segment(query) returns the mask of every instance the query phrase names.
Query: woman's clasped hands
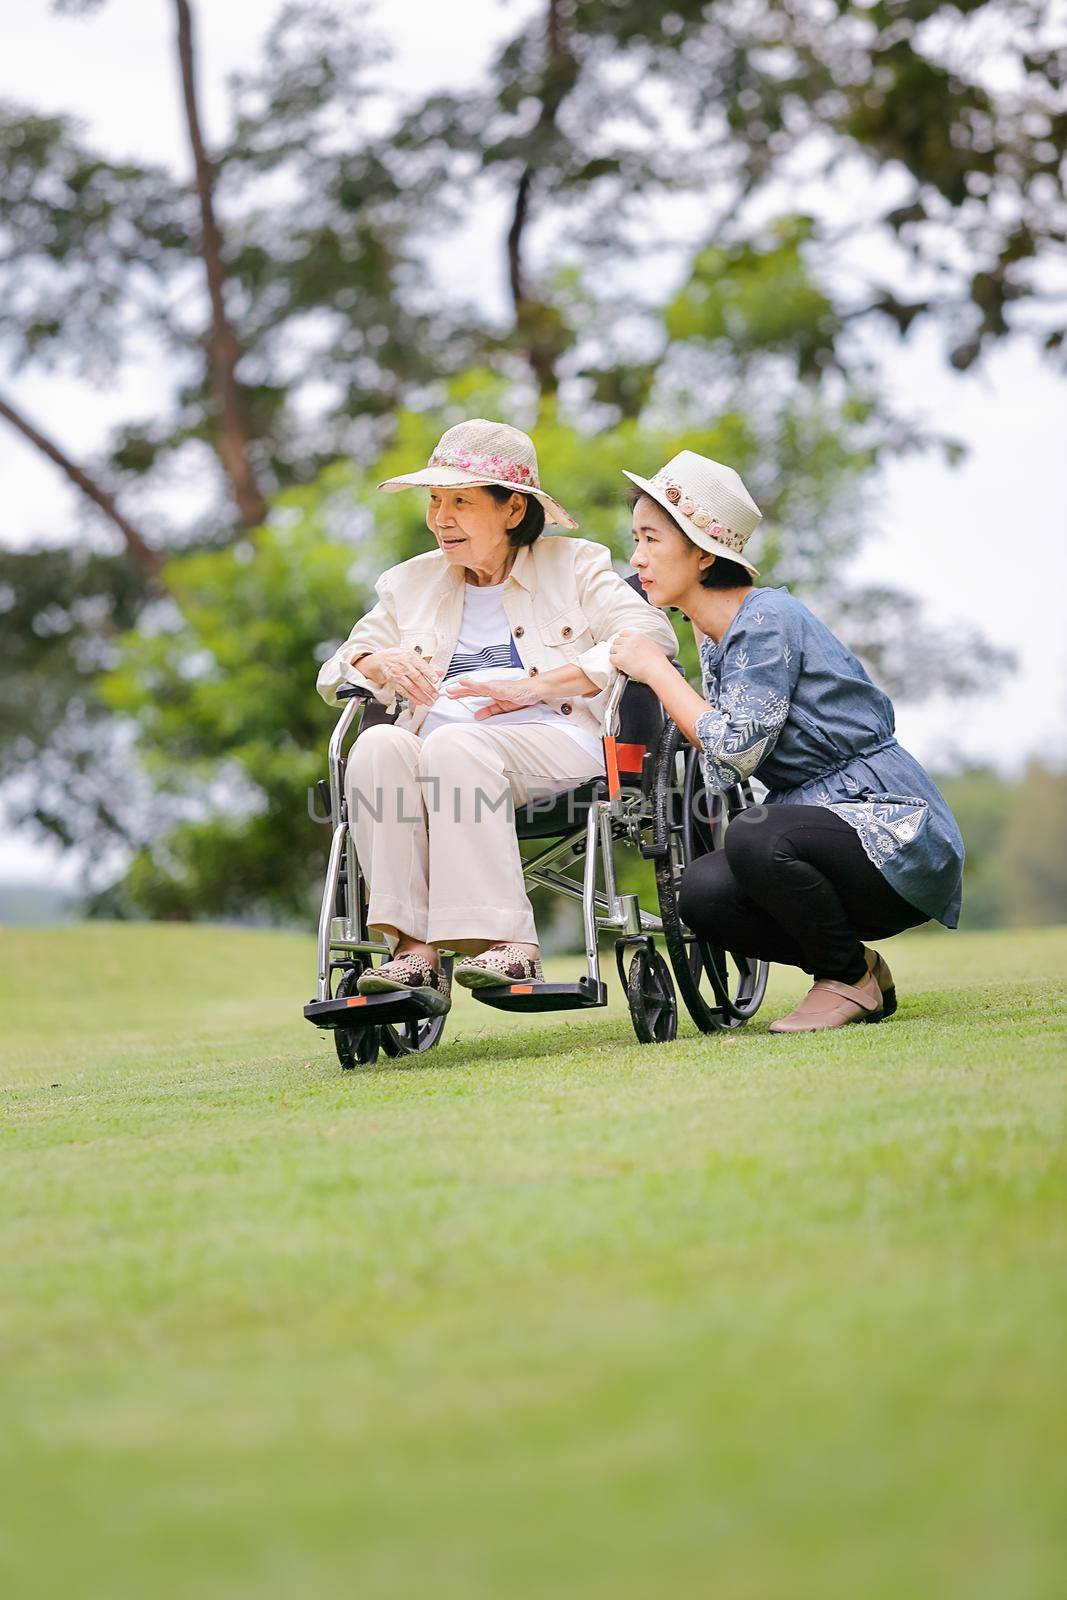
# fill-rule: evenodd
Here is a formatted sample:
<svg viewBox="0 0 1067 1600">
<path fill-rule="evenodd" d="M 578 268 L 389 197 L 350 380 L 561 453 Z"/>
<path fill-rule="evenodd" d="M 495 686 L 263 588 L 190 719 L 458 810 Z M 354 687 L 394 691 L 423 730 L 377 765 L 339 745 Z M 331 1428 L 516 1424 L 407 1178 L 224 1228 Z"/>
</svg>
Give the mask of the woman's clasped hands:
<svg viewBox="0 0 1067 1600">
<path fill-rule="evenodd" d="M 356 658 L 352 664 L 358 667 L 361 673 L 378 687 L 389 689 L 418 705 L 432 706 L 438 697 L 441 672 L 435 668 L 418 652 L 408 647 L 396 646 L 381 649 Z"/>
</svg>

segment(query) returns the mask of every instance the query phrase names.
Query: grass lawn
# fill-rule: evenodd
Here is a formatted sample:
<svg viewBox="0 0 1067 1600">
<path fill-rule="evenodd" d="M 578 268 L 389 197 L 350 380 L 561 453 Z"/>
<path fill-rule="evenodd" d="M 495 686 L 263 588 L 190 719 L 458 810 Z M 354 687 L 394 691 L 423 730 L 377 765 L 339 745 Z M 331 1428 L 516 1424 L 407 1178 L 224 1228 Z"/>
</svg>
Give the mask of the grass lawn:
<svg viewBox="0 0 1067 1600">
<path fill-rule="evenodd" d="M 765 1027 L 804 987 L 778 972 L 762 1014 L 741 1035 L 639 1047 L 622 1008 L 528 1026 L 460 999 L 438 1052 L 341 1077 L 331 1048 L 299 1015 L 311 991 L 312 941 L 290 935 L 209 928 L 96 925 L 0 933 L 0 1336 L 0 1593 L 13 1598 L 250 1600 L 702 1596 L 723 1600 L 1059 1600 L 1067 1588 L 1067 1184 L 1063 1160 L 1065 931 L 906 937 L 888 945 L 902 1004 L 892 1023 L 807 1039 L 770 1038 Z"/>
</svg>

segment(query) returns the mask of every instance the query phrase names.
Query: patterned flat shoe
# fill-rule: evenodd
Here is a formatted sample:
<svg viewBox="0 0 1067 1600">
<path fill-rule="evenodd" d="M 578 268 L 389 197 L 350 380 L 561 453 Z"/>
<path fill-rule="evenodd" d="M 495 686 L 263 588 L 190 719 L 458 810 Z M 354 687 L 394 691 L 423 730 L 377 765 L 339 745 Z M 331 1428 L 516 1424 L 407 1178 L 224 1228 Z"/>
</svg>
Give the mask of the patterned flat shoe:
<svg viewBox="0 0 1067 1600">
<path fill-rule="evenodd" d="M 891 971 L 881 954 L 864 945 L 864 953 L 869 973 L 878 985 L 883 998 L 883 1019 L 893 1015 L 897 1008 L 897 1000 L 895 984 Z"/>
<path fill-rule="evenodd" d="M 538 983 L 545 981 L 540 958 L 533 957 L 514 945 L 502 944 L 491 947 L 480 955 L 464 958 L 455 966 L 454 975 L 457 982 L 468 989 L 501 985 L 513 982 Z"/>
<path fill-rule="evenodd" d="M 364 995 L 427 987 L 448 998 L 450 991 L 449 981 L 422 954 L 410 953 L 391 960 L 377 967 L 371 967 L 362 973 L 357 983 L 357 991 Z"/>
</svg>

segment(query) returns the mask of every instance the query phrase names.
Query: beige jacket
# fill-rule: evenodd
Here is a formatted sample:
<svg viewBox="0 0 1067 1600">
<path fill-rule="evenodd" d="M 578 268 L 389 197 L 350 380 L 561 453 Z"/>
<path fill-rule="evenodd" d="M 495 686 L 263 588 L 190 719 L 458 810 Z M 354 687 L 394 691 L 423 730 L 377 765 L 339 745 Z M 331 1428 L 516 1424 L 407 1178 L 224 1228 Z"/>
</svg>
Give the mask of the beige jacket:
<svg viewBox="0 0 1067 1600">
<path fill-rule="evenodd" d="M 608 655 L 614 634 L 632 628 L 647 635 L 670 656 L 676 652 L 676 639 L 667 618 L 616 574 L 606 547 L 577 537 L 543 536 L 519 551 L 501 596 L 520 658 L 530 673 L 576 663 L 602 692 L 564 702 L 558 709 L 575 718 L 575 726 L 600 733 L 604 692 L 613 674 Z M 443 673 L 452 659 L 462 618 L 465 576 L 437 550 L 418 556 L 386 571 L 376 583 L 378 602 L 355 626 L 344 645 L 322 665 L 316 685 L 327 703 L 336 705 L 338 688 L 345 682 L 363 686 L 391 710 L 396 701 L 392 690 L 377 688 L 350 664 L 353 656 L 398 645 L 416 649 Z M 417 732 L 429 708 L 407 705 L 402 710 L 396 725 Z"/>
</svg>

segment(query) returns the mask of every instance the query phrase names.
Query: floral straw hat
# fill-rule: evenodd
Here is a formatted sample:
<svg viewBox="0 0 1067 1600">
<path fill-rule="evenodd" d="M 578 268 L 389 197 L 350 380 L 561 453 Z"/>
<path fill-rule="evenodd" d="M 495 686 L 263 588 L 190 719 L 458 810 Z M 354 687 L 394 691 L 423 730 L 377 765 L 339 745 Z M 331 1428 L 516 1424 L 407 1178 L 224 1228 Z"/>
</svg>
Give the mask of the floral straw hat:
<svg viewBox="0 0 1067 1600">
<path fill-rule="evenodd" d="M 499 485 L 532 495 L 544 506 L 547 524 L 575 529 L 579 525 L 557 501 L 540 488 L 535 446 L 527 434 L 507 424 L 480 419 L 470 419 L 454 426 L 444 433 L 435 448 L 425 469 L 385 480 L 377 487 L 386 492 L 395 492 L 410 487 L 446 487 Z"/>
<path fill-rule="evenodd" d="M 695 544 L 702 549 L 739 563 L 756 577 L 759 571 L 742 554 L 748 539 L 762 519 L 762 515 L 736 471 L 690 450 L 682 450 L 649 480 L 623 469 L 625 476 L 666 510 Z"/>
</svg>

